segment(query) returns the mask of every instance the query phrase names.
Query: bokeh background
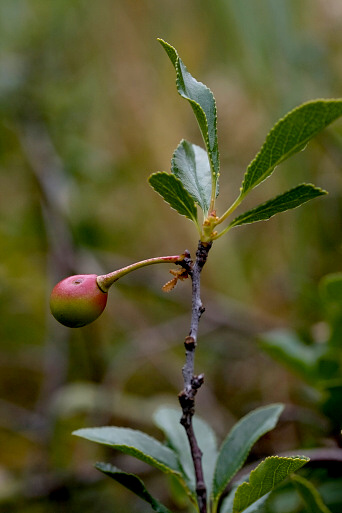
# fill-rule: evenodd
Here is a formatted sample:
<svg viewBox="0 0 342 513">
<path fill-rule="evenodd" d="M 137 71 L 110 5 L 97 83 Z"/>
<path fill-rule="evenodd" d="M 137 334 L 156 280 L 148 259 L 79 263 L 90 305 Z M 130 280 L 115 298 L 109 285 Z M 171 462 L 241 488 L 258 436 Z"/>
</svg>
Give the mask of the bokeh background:
<svg viewBox="0 0 342 513">
<path fill-rule="evenodd" d="M 192 74 L 211 88 L 217 100 L 219 140 L 222 171 L 218 207 L 222 211 L 235 199 L 245 170 L 276 119 L 305 100 L 342 96 L 342 5 L 340 0 L 98 0 L 0 0 L 0 274 L 0 511 L 25 513 L 74 512 L 147 512 L 151 509 L 92 468 L 95 460 L 102 459 L 142 474 L 150 488 L 175 511 L 188 511 L 166 478 L 140 464 L 71 436 L 72 430 L 87 426 L 113 424 L 138 428 L 160 437 L 152 422 L 152 413 L 160 403 L 177 404 L 177 394 L 182 387 L 183 341 L 189 326 L 190 288 L 186 282 L 167 295 L 160 288 L 170 277 L 167 266 L 147 268 L 127 277 L 112 289 L 106 311 L 94 324 L 76 331 L 59 326 L 49 314 L 48 299 L 52 286 L 66 275 L 78 273 L 104 273 L 147 257 L 181 252 L 187 248 L 194 254 L 197 241 L 193 224 L 170 209 L 146 182 L 150 173 L 169 169 L 172 154 L 182 137 L 202 145 L 196 121 L 189 106 L 176 92 L 174 70 L 156 38 L 161 37 L 175 46 Z M 203 275 L 203 300 L 207 311 L 202 320 L 196 368 L 206 374 L 206 385 L 198 396 L 198 413 L 212 423 L 221 439 L 236 420 L 256 406 L 278 400 L 288 405 L 286 420 L 254 450 L 254 457 L 304 447 L 317 447 L 328 443 L 329 426 L 300 380 L 263 353 L 256 340 L 261 331 L 284 326 L 322 340 L 326 327 L 317 291 L 319 280 L 328 272 L 341 271 L 342 171 L 342 124 L 340 120 L 310 143 L 308 149 L 281 165 L 269 180 L 251 194 L 249 207 L 301 182 L 312 182 L 328 190 L 330 195 L 266 222 L 236 229 L 215 243 Z"/>
</svg>

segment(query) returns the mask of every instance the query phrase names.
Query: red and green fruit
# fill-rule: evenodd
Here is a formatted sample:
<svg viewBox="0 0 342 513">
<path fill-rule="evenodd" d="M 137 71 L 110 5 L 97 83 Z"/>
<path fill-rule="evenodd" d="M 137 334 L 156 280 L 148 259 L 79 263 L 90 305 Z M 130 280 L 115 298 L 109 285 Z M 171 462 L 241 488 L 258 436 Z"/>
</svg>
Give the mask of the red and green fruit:
<svg viewBox="0 0 342 513">
<path fill-rule="evenodd" d="M 106 306 L 108 294 L 102 291 L 97 284 L 97 277 L 94 273 L 87 275 L 77 275 L 71 276 L 59 282 L 52 291 L 50 299 L 50 306 L 53 316 L 62 324 L 71 328 L 76 328 L 84 326 L 92 322 L 98 318 Z"/>
</svg>

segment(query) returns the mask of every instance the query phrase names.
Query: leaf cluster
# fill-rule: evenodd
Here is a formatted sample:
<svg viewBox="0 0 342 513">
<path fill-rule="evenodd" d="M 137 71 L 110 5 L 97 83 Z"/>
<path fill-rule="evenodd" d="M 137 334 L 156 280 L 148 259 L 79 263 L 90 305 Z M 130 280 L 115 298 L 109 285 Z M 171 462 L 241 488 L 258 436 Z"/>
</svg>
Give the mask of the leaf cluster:
<svg viewBox="0 0 342 513">
<path fill-rule="evenodd" d="M 319 196 L 326 194 L 324 190 L 311 184 L 301 184 L 236 217 L 219 233 L 217 229 L 235 210 L 250 192 L 272 174 L 276 167 L 291 156 L 305 148 L 308 142 L 322 130 L 342 115 L 342 100 L 315 100 L 303 104 L 288 113 L 274 125 L 257 155 L 247 167 L 238 195 L 234 201 L 221 216 L 217 215 L 215 202 L 219 191 L 220 166 L 217 133 L 217 112 L 215 99 L 210 89 L 191 75 L 174 47 L 159 38 L 176 71 L 176 84 L 179 95 L 188 101 L 195 115 L 204 141 L 204 149 L 183 139 L 175 151 L 171 163 L 171 173 L 159 172 L 152 174 L 149 179 L 150 184 L 172 208 L 195 223 L 201 240 L 205 242 L 215 240 L 234 227 L 263 220 L 267 220 L 277 214 L 298 207 L 304 203 Z M 203 224 L 198 221 L 197 207 L 201 208 L 203 215 Z"/>
<path fill-rule="evenodd" d="M 231 430 L 219 448 L 217 446 L 216 435 L 208 424 L 199 418 L 194 418 L 194 429 L 199 444 L 203 452 L 204 477 L 208 493 L 210 513 L 238 513 L 245 511 L 252 513 L 258 511 L 261 502 L 265 502 L 272 490 L 285 479 L 308 461 L 305 456 L 285 457 L 274 456 L 267 458 L 240 482 L 232 484 L 233 479 L 244 464 L 252 447 L 260 437 L 274 428 L 283 409 L 283 405 L 275 404 L 254 410 L 240 420 Z M 172 475 L 182 486 L 195 508 L 197 508 L 194 468 L 186 434 L 179 422 L 179 413 L 177 409 L 162 407 L 155 414 L 154 419 L 156 424 L 163 432 L 166 438 L 165 444 L 140 431 L 122 427 L 108 427 L 88 428 L 77 430 L 73 434 L 91 441 L 110 446 L 115 449 L 143 461 L 167 474 Z M 168 509 L 149 493 L 141 478 L 107 463 L 97 463 L 95 467 L 124 486 L 151 505 L 152 509 L 159 513 L 170 513 Z M 230 485 L 230 492 L 226 494 L 227 486 Z"/>
</svg>

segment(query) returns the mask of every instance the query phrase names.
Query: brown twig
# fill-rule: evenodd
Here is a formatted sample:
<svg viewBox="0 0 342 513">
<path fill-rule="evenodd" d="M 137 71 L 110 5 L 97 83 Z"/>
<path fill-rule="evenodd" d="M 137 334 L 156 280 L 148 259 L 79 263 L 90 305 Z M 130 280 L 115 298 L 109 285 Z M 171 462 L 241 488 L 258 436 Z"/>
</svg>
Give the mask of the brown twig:
<svg viewBox="0 0 342 513">
<path fill-rule="evenodd" d="M 192 419 L 195 412 L 195 397 L 198 390 L 204 382 L 204 374 L 194 375 L 194 359 L 197 340 L 199 321 L 204 311 L 200 295 L 200 274 L 206 262 L 209 251 L 211 247 L 211 243 L 204 243 L 200 241 L 198 245 L 195 263 L 191 262 L 190 257 L 183 265 L 188 265 L 188 272 L 192 280 L 192 312 L 190 330 L 189 334 L 185 340 L 186 361 L 183 370 L 184 388 L 179 395 L 179 400 L 182 410 L 181 424 L 184 426 L 188 439 L 194 465 L 197 499 L 200 513 L 207 513 L 207 497 L 206 486 L 204 480 L 202 462 L 202 452 L 198 444 L 193 428 Z"/>
</svg>

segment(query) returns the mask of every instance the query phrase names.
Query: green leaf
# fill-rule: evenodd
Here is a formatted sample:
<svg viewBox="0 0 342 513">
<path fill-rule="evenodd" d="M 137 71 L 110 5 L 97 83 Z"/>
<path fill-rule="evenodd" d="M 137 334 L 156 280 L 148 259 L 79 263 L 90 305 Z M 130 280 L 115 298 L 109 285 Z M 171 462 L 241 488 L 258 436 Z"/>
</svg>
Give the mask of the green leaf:
<svg viewBox="0 0 342 513">
<path fill-rule="evenodd" d="M 337 272 L 335 273 L 331 273 L 323 277 L 320 283 L 320 293 L 323 300 L 327 303 L 331 304 L 335 304 L 339 307 L 342 302 L 342 272 Z"/>
<path fill-rule="evenodd" d="M 237 489 L 234 499 L 233 509 L 233 513 L 240 513 L 263 496 L 271 491 L 276 486 L 292 473 L 302 467 L 310 459 L 305 457 L 283 457 L 273 456 L 267 458 L 261 463 L 250 473 L 249 482 L 242 483 Z"/>
<path fill-rule="evenodd" d="M 174 408 L 160 407 L 154 415 L 155 423 L 164 433 L 170 446 L 177 454 L 184 473 L 187 477 L 186 481 L 190 489 L 195 497 L 196 486 L 195 482 L 194 467 L 190 451 L 189 444 L 184 428 L 180 423 L 180 411 Z M 212 482 L 217 455 L 217 448 L 216 435 L 210 426 L 204 421 L 197 416 L 193 417 L 193 425 L 198 444 L 203 453 L 202 460 L 204 474 L 204 478 L 207 488 L 207 496 L 210 496 Z"/>
<path fill-rule="evenodd" d="M 318 364 L 321 357 L 326 352 L 326 348 L 324 344 L 307 345 L 293 332 L 285 330 L 273 330 L 263 334 L 259 337 L 259 341 L 261 348 L 278 361 L 286 365 L 293 371 L 310 381 L 317 382 L 318 376 Z"/>
<path fill-rule="evenodd" d="M 328 346 L 331 351 L 329 356 L 335 360 L 338 367 L 339 365 L 339 357 L 341 342 L 342 320 L 342 311 L 341 307 L 342 301 L 342 272 L 335 272 L 327 275 L 322 278 L 319 284 L 319 291 L 323 309 L 324 309 L 326 320 L 330 328 L 326 346 Z"/>
<path fill-rule="evenodd" d="M 226 497 L 222 501 L 220 508 L 219 513 L 233 513 L 233 507 L 235 495 L 238 488 L 241 484 L 249 480 L 250 473 L 242 476 L 237 480 L 233 484 L 230 491 Z M 246 509 L 244 513 L 264 513 L 264 506 L 270 494 L 270 492 L 264 495 Z"/>
<path fill-rule="evenodd" d="M 319 196 L 326 194 L 327 192 L 310 184 L 302 184 L 262 204 L 257 207 L 246 212 L 240 215 L 231 222 L 229 226 L 233 227 L 241 225 L 269 219 L 273 216 L 281 212 L 296 208 L 308 201 Z"/>
<path fill-rule="evenodd" d="M 265 511 L 265 507 L 264 507 L 267 500 L 269 498 L 270 492 L 264 495 L 259 499 L 248 507 L 248 508 L 244 510 L 244 513 L 264 513 Z"/>
<path fill-rule="evenodd" d="M 178 178 L 194 200 L 202 209 L 206 215 L 209 209 L 211 197 L 211 174 L 210 165 L 207 152 L 200 147 L 183 139 L 174 153 L 171 164 L 172 173 Z"/>
<path fill-rule="evenodd" d="M 250 474 L 247 474 L 242 477 L 232 484 L 230 491 L 228 493 L 223 499 L 220 506 L 219 513 L 232 513 L 233 511 L 233 507 L 234 497 L 237 489 L 240 484 L 248 479 L 249 475 Z M 213 513 L 216 513 L 216 509 L 215 512 Z"/>
<path fill-rule="evenodd" d="M 269 133 L 260 151 L 248 167 L 242 184 L 241 197 L 245 195 L 269 176 L 277 165 L 300 150 L 304 149 L 309 140 L 342 115 L 342 100 L 315 100 L 303 104 L 290 112 L 283 118 L 279 120 Z"/>
<path fill-rule="evenodd" d="M 305 504 L 308 513 L 331 513 L 330 509 L 324 504 L 321 497 L 318 492 L 312 484 L 304 478 L 300 476 L 294 475 L 290 477 L 295 485 Z"/>
<path fill-rule="evenodd" d="M 212 494 L 213 504 L 217 504 L 220 496 L 231 479 L 242 466 L 255 442 L 263 435 L 274 428 L 283 409 L 283 405 L 279 404 L 274 404 L 254 410 L 244 417 L 234 426 L 221 446 L 217 460 L 213 481 Z"/>
<path fill-rule="evenodd" d="M 133 474 L 125 472 L 110 464 L 104 463 L 97 463 L 95 466 L 96 468 L 116 481 L 134 493 L 139 497 L 151 505 L 152 509 L 158 513 L 171 513 L 171 511 L 163 505 L 148 492 L 142 480 L 137 476 Z"/>
<path fill-rule="evenodd" d="M 213 175 L 213 186 L 216 190 L 216 185 L 218 181 L 219 173 L 219 156 L 217 136 L 217 114 L 215 98 L 209 88 L 202 83 L 193 78 L 179 56 L 175 48 L 161 39 L 158 40 L 165 50 L 175 68 L 177 77 L 176 81 L 178 93 L 184 98 L 188 100 L 193 110 L 200 128 L 203 138 L 205 142 L 211 164 L 211 168 Z"/>
<path fill-rule="evenodd" d="M 270 494 L 270 492 L 263 496 L 247 508 L 243 513 L 260 513 L 264 512 L 264 506 Z M 233 507 L 234 497 L 236 492 L 237 486 L 229 495 L 228 497 L 224 499 L 220 508 L 220 513 L 233 513 Z"/>
<path fill-rule="evenodd" d="M 197 224 L 197 211 L 195 203 L 193 199 L 184 187 L 181 181 L 173 175 L 165 172 L 158 172 L 152 174 L 149 178 L 149 182 L 154 189 L 158 192 L 169 205 L 180 214 L 185 216 Z"/>
<path fill-rule="evenodd" d="M 175 475 L 179 478 L 183 478 L 180 465 L 177 457 L 174 451 L 162 444 L 157 440 L 150 436 L 140 431 L 122 427 L 98 427 L 94 428 L 86 428 L 77 430 L 73 434 L 82 438 L 98 443 L 109 446 L 124 453 L 132 456 L 166 473 L 171 473 Z"/>
</svg>

